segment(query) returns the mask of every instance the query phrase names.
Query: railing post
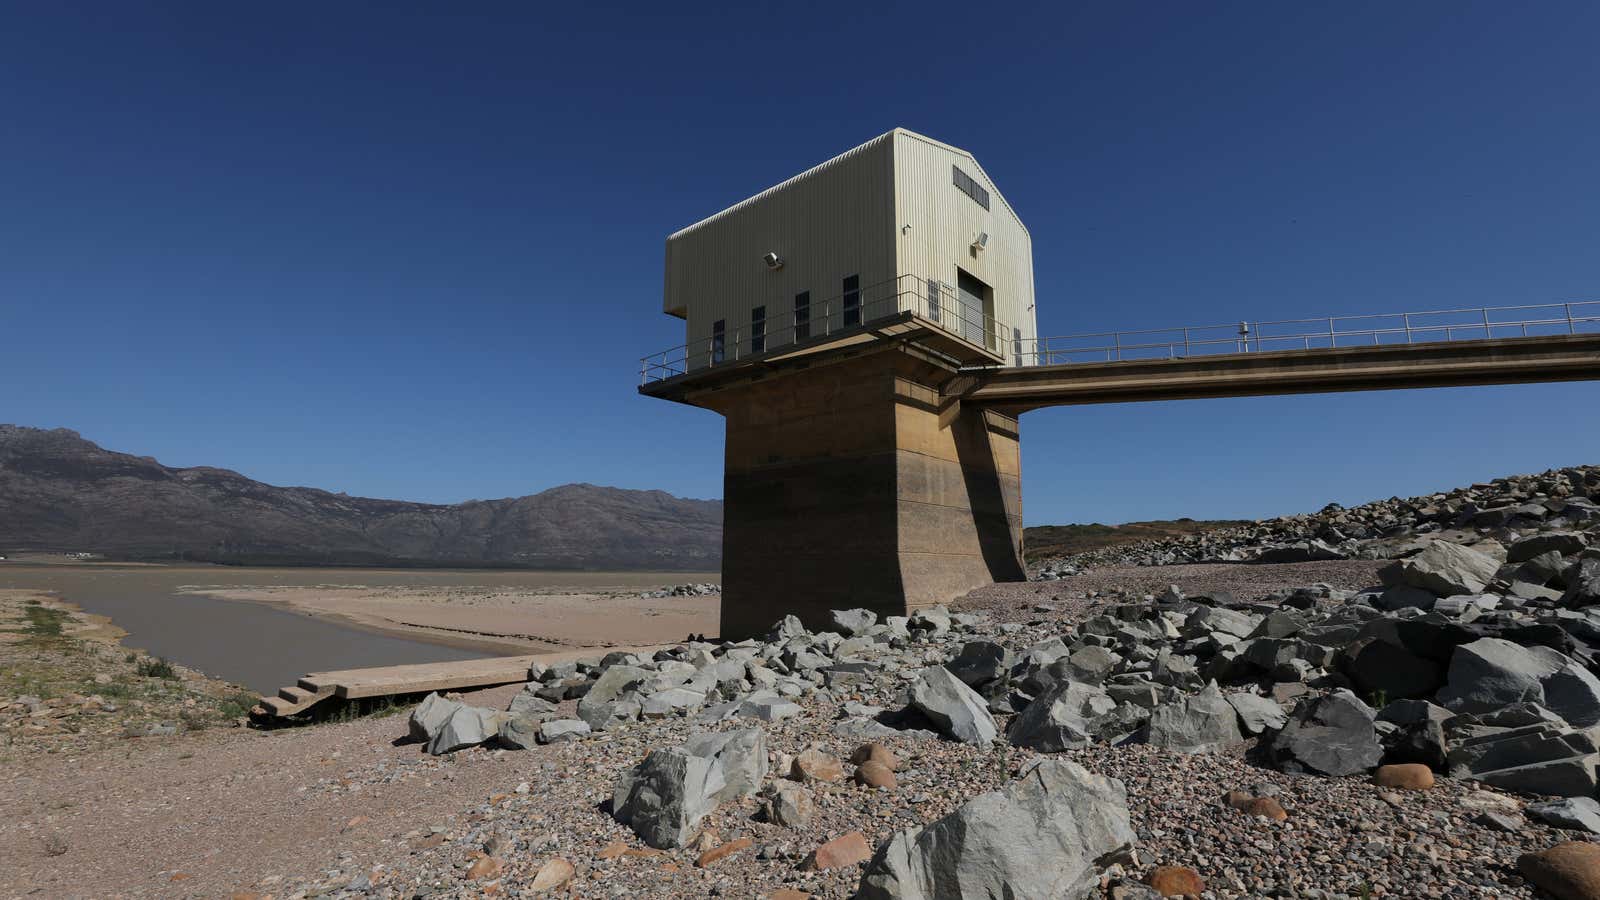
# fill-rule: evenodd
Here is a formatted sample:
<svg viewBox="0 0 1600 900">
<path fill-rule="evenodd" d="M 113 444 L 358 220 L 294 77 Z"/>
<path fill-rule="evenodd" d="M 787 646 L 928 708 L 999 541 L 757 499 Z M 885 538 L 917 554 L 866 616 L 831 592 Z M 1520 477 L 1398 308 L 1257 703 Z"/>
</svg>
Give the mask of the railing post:
<svg viewBox="0 0 1600 900">
<path fill-rule="evenodd" d="M 1403 320 L 1406 336 L 1406 342 L 1408 345 L 1412 343 L 1412 330 L 1409 318 L 1409 313 L 1403 313 Z"/>
<path fill-rule="evenodd" d="M 1115 361 L 1121 361 L 1120 332 L 1114 334 L 1115 352 Z"/>
<path fill-rule="evenodd" d="M 1485 332 L 1485 338 L 1489 339 L 1493 337 L 1492 330 L 1488 313 L 1489 311 L 1487 307 L 1481 309 Z"/>
<path fill-rule="evenodd" d="M 1190 340 L 1190 330 L 1186 326 L 1184 329 L 1184 342 L 1185 352 L 1184 354 L 1185 358 L 1189 357 L 1191 353 Z"/>
<path fill-rule="evenodd" d="M 1334 320 L 1331 316 L 1328 321 L 1329 327 L 1330 347 L 1337 347 L 1334 325 Z"/>
<path fill-rule="evenodd" d="M 1575 334 L 1575 324 L 1572 312 L 1572 304 L 1569 302 L 1564 304 L 1564 309 L 1569 329 L 1569 334 Z"/>
</svg>

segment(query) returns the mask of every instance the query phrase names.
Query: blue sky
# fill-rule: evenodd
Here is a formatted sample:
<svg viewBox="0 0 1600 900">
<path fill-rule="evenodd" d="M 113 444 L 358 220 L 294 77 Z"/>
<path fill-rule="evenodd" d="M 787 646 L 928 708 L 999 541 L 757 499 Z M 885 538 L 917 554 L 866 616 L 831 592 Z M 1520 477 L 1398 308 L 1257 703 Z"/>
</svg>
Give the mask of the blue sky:
<svg viewBox="0 0 1600 900">
<path fill-rule="evenodd" d="M 682 324 L 659 313 L 664 235 L 898 124 L 972 150 L 1031 229 L 1043 333 L 1600 298 L 1600 6 L 1588 2 L 1319 4 L 1221 3 L 727 5 L 722 7 L 477 4 L 466 14 L 438 4 L 8 4 L 0 43 L 0 421 L 74 428 L 101 444 L 179 465 L 222 465 L 270 482 L 436 502 L 518 495 L 574 480 L 720 497 L 722 422 L 714 414 L 635 395 L 637 357 L 682 342 Z M 1600 386 L 1581 383 L 1053 409 L 1024 417 L 1025 514 L 1029 523 L 1283 514 L 1600 459 Z"/>
</svg>

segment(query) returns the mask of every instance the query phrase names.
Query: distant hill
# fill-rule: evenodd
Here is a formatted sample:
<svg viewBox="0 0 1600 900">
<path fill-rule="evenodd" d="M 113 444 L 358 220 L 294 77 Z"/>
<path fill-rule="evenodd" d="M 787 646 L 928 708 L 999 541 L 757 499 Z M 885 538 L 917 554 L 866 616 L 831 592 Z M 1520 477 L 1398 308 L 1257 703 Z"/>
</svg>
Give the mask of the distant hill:
<svg viewBox="0 0 1600 900">
<path fill-rule="evenodd" d="M 1098 523 L 1026 527 L 1024 534 L 1025 557 L 1030 561 L 1058 557 L 1152 540 L 1176 537 L 1250 523 L 1240 520 L 1198 520 L 1183 518 L 1179 519 L 1128 523 L 1120 525 L 1105 525 Z"/>
<path fill-rule="evenodd" d="M 524 497 L 443 505 L 352 497 L 311 488 L 270 486 L 224 468 L 172 468 L 152 459 L 106 450 L 71 431 L 0 425 L 0 551 L 86 551 L 121 559 L 179 559 L 239 564 L 504 566 L 540 568 L 716 570 L 720 564 L 722 502 L 684 499 L 664 493 L 572 484 Z"/>
</svg>

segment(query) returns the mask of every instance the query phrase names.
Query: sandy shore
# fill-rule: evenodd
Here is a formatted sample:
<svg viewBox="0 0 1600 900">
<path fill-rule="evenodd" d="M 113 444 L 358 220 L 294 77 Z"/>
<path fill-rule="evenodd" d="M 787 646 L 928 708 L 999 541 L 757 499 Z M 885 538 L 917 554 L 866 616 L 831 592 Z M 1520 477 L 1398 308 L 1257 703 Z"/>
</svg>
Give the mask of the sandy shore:
<svg viewBox="0 0 1600 900">
<path fill-rule="evenodd" d="M 305 586 L 185 586 L 182 592 L 227 600 L 271 604 L 298 613 L 384 634 L 495 653 L 524 654 L 583 648 L 649 645 L 681 640 L 691 633 L 717 634 L 719 596 L 643 598 L 641 592 L 667 583 L 631 574 L 615 577 L 634 583 L 603 585 L 499 586 L 476 583 L 431 586 L 358 584 Z"/>
</svg>

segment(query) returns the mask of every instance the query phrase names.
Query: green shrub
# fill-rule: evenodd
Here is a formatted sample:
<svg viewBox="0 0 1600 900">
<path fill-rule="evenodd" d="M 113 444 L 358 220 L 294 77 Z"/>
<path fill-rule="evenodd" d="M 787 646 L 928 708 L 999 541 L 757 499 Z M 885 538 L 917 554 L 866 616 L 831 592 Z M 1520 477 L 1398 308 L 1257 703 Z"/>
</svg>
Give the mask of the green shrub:
<svg viewBox="0 0 1600 900">
<path fill-rule="evenodd" d="M 171 664 L 164 658 L 160 657 L 152 659 L 148 658 L 140 660 L 136 667 L 136 674 L 142 677 L 148 677 L 170 679 L 177 679 L 177 673 Z"/>
</svg>

